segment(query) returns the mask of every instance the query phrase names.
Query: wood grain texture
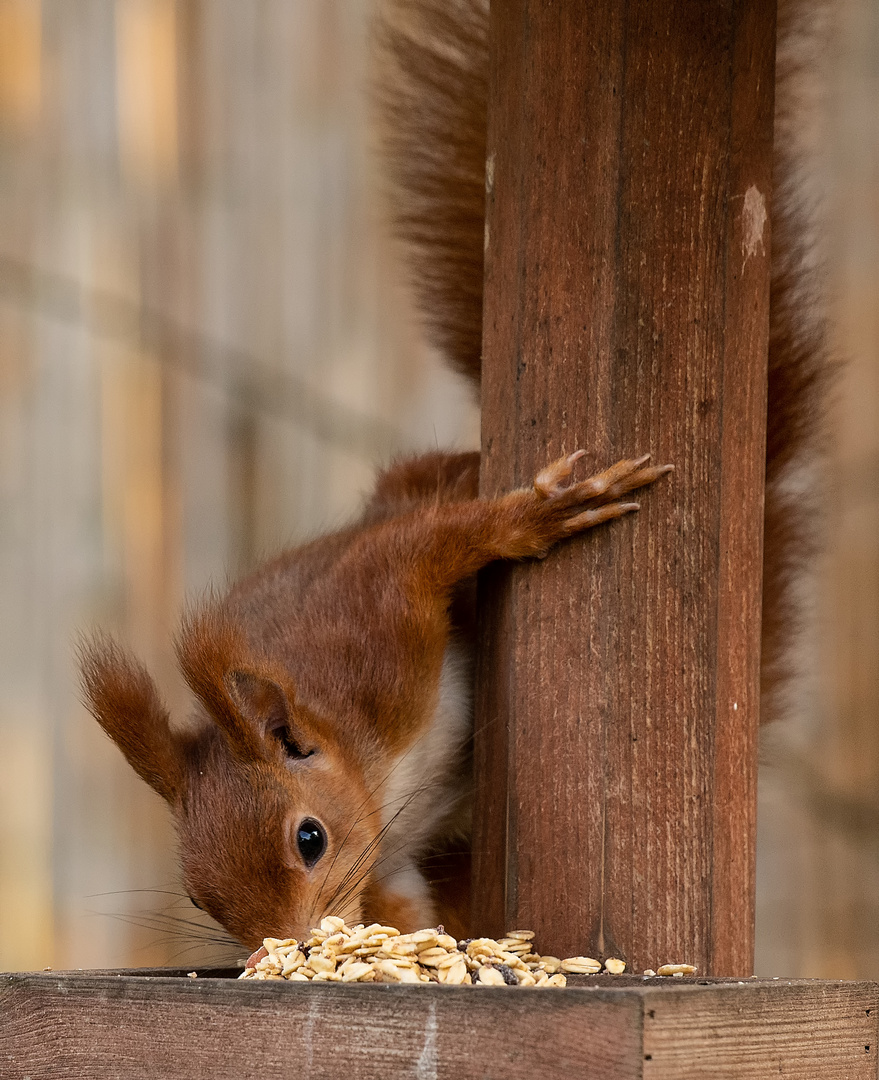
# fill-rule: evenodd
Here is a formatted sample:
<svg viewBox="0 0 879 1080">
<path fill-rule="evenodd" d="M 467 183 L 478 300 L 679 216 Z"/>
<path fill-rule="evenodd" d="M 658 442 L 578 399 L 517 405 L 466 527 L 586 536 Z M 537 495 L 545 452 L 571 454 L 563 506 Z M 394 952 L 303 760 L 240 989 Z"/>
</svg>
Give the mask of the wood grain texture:
<svg viewBox="0 0 879 1080">
<path fill-rule="evenodd" d="M 774 40 L 774 5 L 752 0 L 644 0 L 547 5 L 533 0 L 505 0 L 492 5 L 492 79 L 490 97 L 483 395 L 483 490 L 488 495 L 523 484 L 558 454 L 586 446 L 584 470 L 647 451 L 677 467 L 673 477 L 642 493 L 640 513 L 557 549 L 542 563 L 494 570 L 480 581 L 484 618 L 477 678 L 474 922 L 487 933 L 518 925 L 535 929 L 542 949 L 555 954 L 622 955 L 637 969 L 685 959 L 709 974 L 749 974 L 752 964 L 762 496 L 765 431 L 769 232 Z"/>
<path fill-rule="evenodd" d="M 131 1080 L 159 1077 L 216 1080 L 267 1075 L 315 1080 L 391 1080 L 416 1077 L 425 1080 L 502 1080 L 533 1074 L 538 1062 L 542 1078 L 628 1080 L 641 1076 L 641 1003 L 636 994 L 592 992 L 529 994 L 499 988 L 449 994 L 447 987 L 353 986 L 264 983 L 256 986 L 231 980 L 68 975 L 3 976 L 0 985 L 0 1074 L 7 1080 L 87 1080 L 110 1077 Z"/>
<path fill-rule="evenodd" d="M 874 983 L 660 980 L 598 977 L 562 991 L 500 988 L 307 985 L 283 983 L 243 983 L 202 971 L 198 979 L 156 972 L 148 976 L 126 972 L 43 973 L 0 976 L 0 1074 L 7 1080 L 88 1080 L 107 1077 L 135 1080 L 157 1077 L 216 1080 L 266 1075 L 322 1080 L 393 1080 L 404 1077 L 422 1080 L 509 1080 L 537 1076 L 570 1080 L 676 1080 L 778 1076 L 807 1080 L 874 1080 L 877 1074 L 879 987 Z"/>
<path fill-rule="evenodd" d="M 784 981 L 682 988 L 665 987 L 644 994 L 644 1080 L 701 1080 L 708 1075 L 714 1080 L 783 1077 L 799 1080 L 812 1076 L 824 1080 L 872 1080 L 876 1077 L 879 1037 L 876 983 Z"/>
</svg>

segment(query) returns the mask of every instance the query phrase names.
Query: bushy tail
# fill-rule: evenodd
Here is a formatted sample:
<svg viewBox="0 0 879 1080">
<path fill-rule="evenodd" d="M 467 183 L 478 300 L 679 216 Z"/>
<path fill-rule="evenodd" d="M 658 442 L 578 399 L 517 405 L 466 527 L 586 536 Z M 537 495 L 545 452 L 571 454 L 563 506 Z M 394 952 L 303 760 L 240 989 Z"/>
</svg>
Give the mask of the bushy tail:
<svg viewBox="0 0 879 1080">
<path fill-rule="evenodd" d="M 428 334 L 447 360 L 478 383 L 481 352 L 485 150 L 488 71 L 488 0 L 386 0 L 379 30 L 383 140 L 395 227 L 408 248 L 410 277 Z M 797 672 L 797 629 L 802 624 L 804 571 L 816 553 L 820 534 L 815 496 L 830 367 L 827 354 L 816 207 L 809 183 L 809 128 L 814 122 L 814 75 L 826 35 L 821 29 L 827 0 L 780 0 L 774 189 L 763 609 L 763 688 L 765 719 L 776 715 Z"/>
<path fill-rule="evenodd" d="M 769 721 L 791 708 L 804 671 L 800 634 L 806 619 L 808 572 L 818 553 L 822 531 L 819 491 L 826 436 L 826 418 L 834 368 L 828 350 L 826 289 L 821 236 L 822 216 L 815 147 L 822 84 L 821 63 L 826 54 L 828 6 L 826 0 L 779 0 L 772 219 L 772 274 L 771 283 L 762 645 L 763 717 Z"/>
<path fill-rule="evenodd" d="M 410 278 L 424 324 L 431 340 L 449 362 L 479 385 L 481 362 L 483 266 L 485 194 L 484 184 L 488 72 L 488 0 L 385 0 L 377 29 L 381 77 L 378 88 L 385 170 L 391 187 L 390 208 L 395 228 L 407 247 Z"/>
</svg>

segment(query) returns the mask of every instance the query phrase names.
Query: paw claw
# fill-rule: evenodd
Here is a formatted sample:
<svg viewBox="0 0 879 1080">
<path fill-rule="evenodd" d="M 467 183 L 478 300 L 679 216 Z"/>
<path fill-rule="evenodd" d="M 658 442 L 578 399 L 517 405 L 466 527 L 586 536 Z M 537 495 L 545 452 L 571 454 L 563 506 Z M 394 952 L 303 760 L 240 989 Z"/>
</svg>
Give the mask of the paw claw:
<svg viewBox="0 0 879 1080">
<path fill-rule="evenodd" d="M 582 448 L 570 454 L 558 459 L 547 466 L 535 477 L 533 484 L 535 491 L 543 498 L 550 498 L 558 494 L 564 489 L 563 482 L 569 478 L 572 472 L 574 464 L 585 455 L 586 451 Z"/>
<path fill-rule="evenodd" d="M 603 523 L 613 520 L 629 513 L 639 511 L 641 507 L 639 503 L 610 502 L 593 509 L 586 510 L 567 521 L 567 535 L 572 535 Z"/>
<path fill-rule="evenodd" d="M 622 501 L 629 493 L 649 485 L 674 469 L 671 465 L 650 466 L 651 454 L 646 454 L 637 458 L 620 460 L 603 471 L 581 481 L 564 483 L 571 474 L 574 463 L 582 457 L 584 452 L 580 450 L 549 465 L 536 476 L 533 489 L 547 510 L 563 518 L 562 535 L 568 536 L 599 524 L 639 510 L 640 503 Z"/>
</svg>

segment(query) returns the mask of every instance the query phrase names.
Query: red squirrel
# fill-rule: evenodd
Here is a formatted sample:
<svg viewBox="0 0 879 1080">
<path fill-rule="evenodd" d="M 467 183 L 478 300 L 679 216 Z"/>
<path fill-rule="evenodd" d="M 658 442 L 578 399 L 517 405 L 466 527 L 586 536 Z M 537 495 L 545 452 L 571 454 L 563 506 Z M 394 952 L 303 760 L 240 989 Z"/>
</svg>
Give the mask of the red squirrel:
<svg viewBox="0 0 879 1080">
<path fill-rule="evenodd" d="M 408 931 L 443 921 L 462 932 L 467 928 L 437 902 L 419 861 L 433 846 L 468 833 L 472 583 L 477 570 L 494 560 L 539 557 L 561 540 L 637 509 L 627 494 L 656 481 L 672 467 L 648 465 L 646 457 L 619 462 L 594 477 L 576 479 L 577 451 L 546 466 L 530 487 L 493 499 L 478 498 L 478 454 L 433 453 L 394 465 L 382 474 L 360 519 L 345 529 L 283 553 L 186 616 L 176 647 L 183 674 L 197 701 L 194 730 L 176 730 L 147 671 L 111 639 L 96 637 L 81 648 L 84 696 L 92 712 L 135 769 L 170 805 L 178 827 L 184 884 L 191 898 L 245 946 L 256 949 L 264 937 L 301 937 L 327 913 L 354 922 L 376 918 Z M 451 363 L 477 378 L 480 353 L 487 61 L 487 3 L 482 0 L 401 0 L 392 7 L 381 34 L 385 75 L 382 90 L 390 179 L 398 194 L 397 227 L 410 245 L 415 288 L 430 334 Z M 789 607 L 790 552 L 807 544 L 790 514 L 780 515 L 779 476 L 805 443 L 821 367 L 817 341 L 795 335 L 796 223 L 782 208 L 774 228 L 784 244 L 773 286 L 772 386 L 778 423 L 769 436 L 767 520 L 767 666 L 778 668 L 772 643 Z"/>
</svg>

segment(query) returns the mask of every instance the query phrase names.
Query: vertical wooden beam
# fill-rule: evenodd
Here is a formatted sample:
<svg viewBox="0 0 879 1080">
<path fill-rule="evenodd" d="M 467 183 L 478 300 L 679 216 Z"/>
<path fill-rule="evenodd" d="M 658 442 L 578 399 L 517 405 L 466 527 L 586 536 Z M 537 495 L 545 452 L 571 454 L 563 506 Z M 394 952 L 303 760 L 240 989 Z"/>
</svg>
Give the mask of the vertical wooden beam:
<svg viewBox="0 0 879 1080">
<path fill-rule="evenodd" d="M 475 923 L 482 933 L 523 926 L 537 930 L 542 952 L 624 956 L 636 970 L 670 960 L 694 962 L 703 973 L 748 974 L 752 968 L 756 765 L 769 246 L 775 15 L 772 0 L 565 0 L 493 0 L 483 392 L 483 491 L 488 494 L 525 484 L 547 460 L 584 445 L 586 468 L 648 451 L 678 469 L 671 479 L 643 493 L 641 512 L 564 546 L 541 563 L 493 571 L 482 579 L 483 629 L 477 679 L 477 798 L 474 844 Z"/>
</svg>

